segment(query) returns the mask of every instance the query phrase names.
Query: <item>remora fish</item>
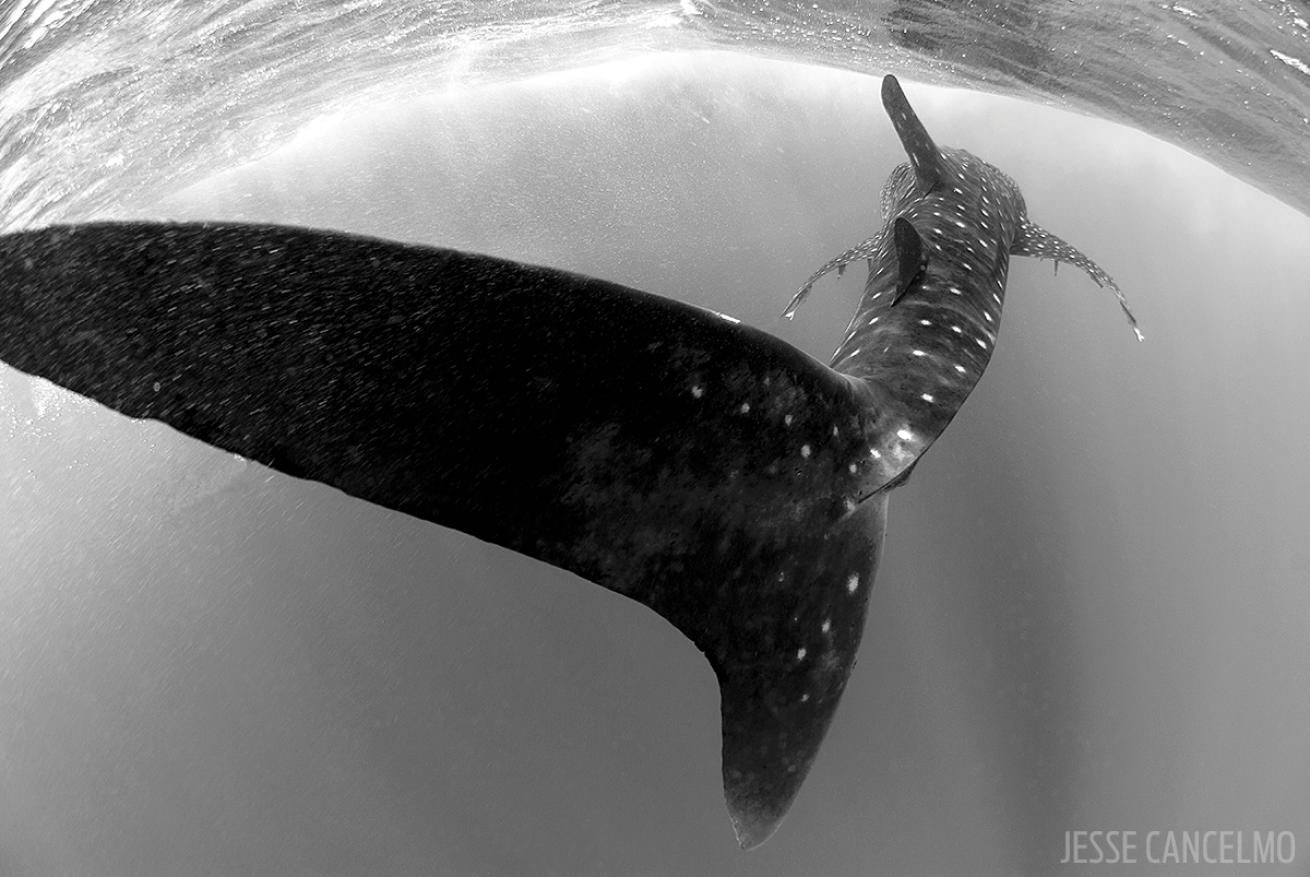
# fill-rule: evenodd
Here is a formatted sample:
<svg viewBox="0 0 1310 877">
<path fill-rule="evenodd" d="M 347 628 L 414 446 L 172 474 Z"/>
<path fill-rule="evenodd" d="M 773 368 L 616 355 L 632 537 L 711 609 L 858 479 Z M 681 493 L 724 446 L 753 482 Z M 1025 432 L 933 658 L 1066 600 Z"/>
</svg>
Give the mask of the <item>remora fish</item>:
<svg viewBox="0 0 1310 877">
<path fill-rule="evenodd" d="M 291 227 L 212 223 L 98 223 L 44 228 L 0 237 L 0 358 L 135 418 L 150 418 L 287 474 L 326 483 L 356 497 L 456 529 L 554 564 L 646 605 L 671 622 L 707 655 L 721 686 L 724 794 L 741 846 L 762 844 L 782 819 L 812 762 L 853 666 L 885 529 L 887 497 L 961 404 L 991 353 L 1009 251 L 1092 264 L 1024 220 L 1022 201 L 1009 178 L 962 152 L 934 149 L 890 76 L 883 97 L 916 168 L 896 170 L 883 199 L 891 229 L 841 259 L 870 259 L 869 292 L 831 369 L 767 334 L 695 307 L 579 275 L 467 253 Z"/>
</svg>

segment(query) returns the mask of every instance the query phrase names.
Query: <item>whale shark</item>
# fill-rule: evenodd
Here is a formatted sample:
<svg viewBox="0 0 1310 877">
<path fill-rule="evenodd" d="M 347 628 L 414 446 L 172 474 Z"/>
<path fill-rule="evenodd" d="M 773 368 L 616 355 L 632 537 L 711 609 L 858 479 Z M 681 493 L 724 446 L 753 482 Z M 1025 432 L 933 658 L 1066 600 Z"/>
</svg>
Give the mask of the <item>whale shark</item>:
<svg viewBox="0 0 1310 877">
<path fill-rule="evenodd" d="M 133 418 L 152 420 L 268 467 L 543 560 L 645 605 L 671 623 L 706 655 L 721 688 L 722 780 L 731 823 L 743 849 L 763 844 L 783 819 L 816 756 L 855 663 L 883 544 L 890 491 L 900 486 L 976 385 L 994 350 L 1011 253 L 1073 263 L 1115 292 L 1135 329 L 1137 324 L 1112 279 L 1078 250 L 1029 221 L 1019 188 L 1004 173 L 964 151 L 935 146 L 893 76 L 885 78 L 881 97 L 910 161 L 894 169 L 882 193 L 882 225 L 877 234 L 822 266 L 799 290 L 785 314 L 791 316 L 823 274 L 863 259 L 870 270 L 862 301 L 828 366 L 765 332 L 709 310 L 580 274 L 473 253 L 291 226 L 213 222 L 93 222 L 20 231 L 0 237 L 0 359 Z"/>
<path fill-rule="evenodd" d="M 855 261 L 866 260 L 869 271 L 862 300 L 829 364 L 832 369 L 863 381 L 885 415 L 879 445 L 871 450 L 889 481 L 908 471 L 945 429 L 981 377 L 996 345 L 1011 254 L 1069 263 L 1083 269 L 1098 286 L 1110 288 L 1138 341 L 1144 337 L 1122 291 L 1107 273 L 1075 247 L 1030 220 L 1019 187 L 1006 173 L 963 149 L 936 146 L 894 76 L 884 77 L 881 98 L 909 160 L 893 169 L 882 190 L 880 200 L 884 224 L 875 235 L 824 263 L 801 285 L 782 315 L 791 320 L 820 278 Z"/>
</svg>

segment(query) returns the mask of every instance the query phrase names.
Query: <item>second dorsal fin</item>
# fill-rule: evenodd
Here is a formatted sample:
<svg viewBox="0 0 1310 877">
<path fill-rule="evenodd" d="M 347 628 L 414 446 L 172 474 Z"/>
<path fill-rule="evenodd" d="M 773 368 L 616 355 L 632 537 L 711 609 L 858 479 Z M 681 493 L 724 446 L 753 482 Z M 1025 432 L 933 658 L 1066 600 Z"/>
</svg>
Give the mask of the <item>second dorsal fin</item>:
<svg viewBox="0 0 1310 877">
<path fill-rule="evenodd" d="M 927 258 L 921 238 L 911 222 L 903 217 L 898 217 L 893 224 L 894 243 L 896 252 L 898 273 L 895 296 L 892 301 L 893 306 L 900 301 L 912 285 L 921 278 L 927 266 Z"/>
</svg>

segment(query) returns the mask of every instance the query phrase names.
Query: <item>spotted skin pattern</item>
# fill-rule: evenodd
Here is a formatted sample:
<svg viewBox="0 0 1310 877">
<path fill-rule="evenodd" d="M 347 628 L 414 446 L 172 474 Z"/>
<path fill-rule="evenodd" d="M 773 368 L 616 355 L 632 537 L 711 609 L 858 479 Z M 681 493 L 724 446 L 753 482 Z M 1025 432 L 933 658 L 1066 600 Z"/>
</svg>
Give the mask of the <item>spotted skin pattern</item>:
<svg viewBox="0 0 1310 877">
<path fill-rule="evenodd" d="M 791 318 L 819 278 L 856 260 L 868 260 L 869 275 L 862 301 L 832 359 L 831 368 L 867 383 L 880 427 L 871 453 L 879 464 L 886 484 L 905 474 L 946 427 L 979 380 L 990 359 L 997 339 L 1011 254 L 1069 262 L 1085 270 L 1098 285 L 1111 287 L 1139 340 L 1136 321 L 1116 284 L 1102 269 L 1075 248 L 1029 220 L 1020 189 L 1007 174 L 965 150 L 937 146 L 915 114 L 894 75 L 883 80 L 882 100 L 910 161 L 894 169 L 881 193 L 884 226 L 877 234 L 824 264 L 802 285 L 783 315 Z M 926 266 L 906 278 L 895 230 L 908 222 L 926 254 Z"/>
<path fill-rule="evenodd" d="M 824 266 L 798 297 L 824 272 L 862 258 L 870 263 L 868 290 L 829 368 L 768 334 L 716 313 L 600 280 L 476 254 L 310 229 L 225 223 L 92 223 L 24 231 L 0 237 L 0 359 L 135 418 L 151 419 L 290 476 L 322 482 L 359 499 L 455 529 L 550 563 L 646 605 L 677 627 L 705 654 L 720 683 L 723 790 L 740 845 L 756 847 L 777 829 L 815 758 L 854 665 L 882 548 L 889 490 L 899 485 L 975 384 L 993 350 L 1011 251 L 1072 261 L 1110 282 L 1075 251 L 1027 222 L 1019 192 L 1004 174 L 961 150 L 936 150 L 890 77 L 883 96 L 912 161 L 892 174 L 882 193 L 886 229 Z"/>
</svg>

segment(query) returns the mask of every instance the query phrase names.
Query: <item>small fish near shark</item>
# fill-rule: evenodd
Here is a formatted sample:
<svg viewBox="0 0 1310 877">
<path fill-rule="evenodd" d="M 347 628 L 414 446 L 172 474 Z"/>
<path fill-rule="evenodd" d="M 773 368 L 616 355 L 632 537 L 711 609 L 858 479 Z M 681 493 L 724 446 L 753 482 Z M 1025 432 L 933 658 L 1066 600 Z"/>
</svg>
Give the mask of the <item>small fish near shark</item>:
<svg viewBox="0 0 1310 877">
<path fill-rule="evenodd" d="M 1074 263 L 1117 292 L 1112 280 L 1080 252 L 1031 222 L 1014 181 L 963 150 L 935 147 L 893 77 L 887 76 L 881 97 L 911 161 L 895 169 L 882 193 L 883 227 L 875 236 L 824 265 L 795 295 L 788 317 L 823 273 L 865 259 L 870 271 L 863 300 L 829 367 L 768 334 L 700 308 L 585 276 L 470 253 L 294 227 L 221 223 L 92 223 L 49 227 L 0 236 L 0 359 L 134 418 L 151 419 L 291 476 L 329 484 L 352 496 L 461 531 L 561 567 L 654 609 L 706 653 L 721 690 L 723 783 L 740 846 L 754 848 L 775 832 L 811 766 L 854 665 L 884 536 L 888 498 L 947 425 L 977 382 L 994 349 L 1011 253 Z"/>
</svg>

